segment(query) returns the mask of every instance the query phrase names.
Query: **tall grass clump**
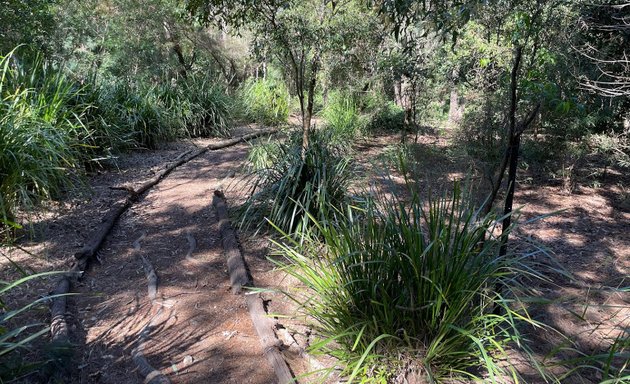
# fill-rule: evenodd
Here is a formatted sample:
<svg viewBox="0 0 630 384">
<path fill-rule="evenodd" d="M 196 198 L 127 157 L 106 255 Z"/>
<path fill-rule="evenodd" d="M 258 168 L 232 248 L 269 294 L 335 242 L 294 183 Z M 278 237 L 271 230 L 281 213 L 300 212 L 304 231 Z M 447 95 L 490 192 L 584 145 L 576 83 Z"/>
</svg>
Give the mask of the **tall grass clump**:
<svg viewBox="0 0 630 384">
<path fill-rule="evenodd" d="M 42 360 L 35 361 L 30 358 L 26 358 L 24 352 L 31 350 L 35 342 L 49 331 L 49 326 L 43 323 L 31 322 L 27 324 L 20 324 L 15 320 L 26 312 L 47 309 L 47 302 L 52 297 L 42 297 L 18 308 L 12 308 L 10 304 L 6 302 L 6 296 L 11 291 L 25 286 L 32 280 L 41 278 L 61 273 L 62 272 L 47 272 L 29 275 L 22 271 L 23 276 L 12 282 L 0 281 L 0 382 L 9 382 L 33 373 L 42 367 L 48 361 Z"/>
<path fill-rule="evenodd" d="M 287 121 L 290 110 L 290 96 L 285 84 L 281 81 L 267 78 L 265 79 L 248 79 L 242 86 L 239 92 L 243 106 L 244 112 L 247 118 L 258 123 L 268 125 L 278 125 Z"/>
<path fill-rule="evenodd" d="M 0 227 L 17 226 L 13 223 L 15 210 L 19 207 L 31 208 L 40 201 L 57 195 L 77 181 L 76 173 L 85 159 L 86 148 L 90 147 L 84 143 L 91 133 L 80 119 L 88 107 L 76 103 L 79 91 L 74 83 L 68 80 L 60 70 L 38 58 L 30 62 L 19 61 L 14 51 L 0 58 Z"/>
<path fill-rule="evenodd" d="M 333 215 L 334 211 L 346 203 L 348 182 L 350 176 L 349 159 L 337 148 L 329 143 L 328 135 L 321 132 L 313 132 L 308 150 L 302 158 L 301 134 L 295 135 L 286 142 L 268 144 L 255 148 L 254 155 L 249 157 L 258 168 L 254 173 L 254 179 L 250 196 L 244 205 L 241 222 L 244 226 L 260 228 L 265 224 L 265 217 L 288 233 L 309 227 L 312 217 L 322 219 Z"/>
<path fill-rule="evenodd" d="M 322 117 L 324 118 L 326 128 L 330 133 L 330 138 L 333 143 L 337 145 L 351 143 L 362 134 L 366 124 L 365 119 L 360 115 L 356 100 L 349 92 L 334 91 L 329 93 L 327 102 L 322 112 Z"/>
<path fill-rule="evenodd" d="M 172 107 L 179 107 L 183 122 L 189 135 L 193 137 L 228 136 L 230 127 L 232 101 L 222 88 L 213 83 L 210 79 L 199 76 L 194 76 L 185 80 L 182 85 L 178 87 L 177 91 L 180 102 L 179 106 L 175 105 Z"/>
<path fill-rule="evenodd" d="M 248 155 L 248 168 L 253 172 L 264 172 L 274 167 L 274 166 L 281 154 L 282 149 L 282 145 L 277 139 L 271 136 L 264 140 L 259 140 L 251 146 Z"/>
<path fill-rule="evenodd" d="M 408 379 L 430 382 L 463 379 L 503 382 L 516 374 L 515 370 L 501 363 L 508 345 L 523 346 L 518 326 L 521 321 L 538 327 L 528 316 L 520 300 L 525 289 L 521 284 L 522 279 L 543 277 L 531 266 L 532 255 L 499 254 L 502 238 L 496 236 L 497 217 L 480 215 L 469 203 L 470 199 L 456 187 L 452 195 L 424 202 L 414 193 L 408 203 L 394 198 L 368 202 L 365 209 L 349 208 L 345 220 L 312 217 L 317 229 L 315 240 L 303 235 L 300 242 L 290 239 L 276 243 L 285 260 L 279 263 L 305 287 L 287 293 L 299 303 L 304 314 L 311 319 L 320 341 L 312 344 L 312 351 L 336 356 L 346 382 L 403 382 Z M 502 309 L 502 316 L 494 313 L 495 305 Z M 503 286 L 501 293 L 494 289 Z"/>
<path fill-rule="evenodd" d="M 167 105 L 163 96 L 156 86 L 143 88 L 135 85 L 124 79 L 106 79 L 99 83 L 98 108 L 96 112 L 105 124 L 116 126 L 126 131 L 135 146 L 154 148 L 160 143 L 172 140 L 181 135 L 182 131 L 181 125 L 176 117 L 174 106 Z"/>
</svg>

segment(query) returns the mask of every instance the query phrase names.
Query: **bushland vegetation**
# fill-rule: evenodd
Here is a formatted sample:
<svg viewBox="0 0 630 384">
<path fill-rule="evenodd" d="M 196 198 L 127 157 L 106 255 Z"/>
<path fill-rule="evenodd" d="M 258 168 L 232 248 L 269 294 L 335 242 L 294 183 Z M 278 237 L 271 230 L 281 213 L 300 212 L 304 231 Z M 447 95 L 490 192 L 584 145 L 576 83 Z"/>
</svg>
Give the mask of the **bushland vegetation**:
<svg viewBox="0 0 630 384">
<path fill-rule="evenodd" d="M 234 126 L 249 123 L 278 126 L 281 134 L 254 144 L 250 150 L 251 194 L 240 210 L 242 228 L 266 231 L 276 240 L 274 261 L 302 284 L 286 292 L 316 332 L 311 352 L 331 355 L 337 363 L 329 372 L 351 382 L 387 382 L 522 381 L 520 369 L 509 360 L 516 349 L 530 361 L 540 381 L 561 382 L 569 377 L 598 377 L 602 383 L 627 383 L 630 346 L 627 324 L 605 350 L 584 355 L 568 343 L 550 354 L 568 353 L 571 357 L 554 363 L 565 368 L 549 370 L 528 344 L 527 330 L 552 328 L 530 314 L 529 307 L 547 302 L 529 289 L 533 281 L 549 283 L 552 275 L 567 275 L 551 254 L 533 245 L 526 251 L 509 241 L 519 224 L 514 202 L 515 190 L 524 183 L 557 185 L 572 194 L 580 185 L 599 186 L 612 174 L 624 176 L 630 167 L 630 66 L 628 62 L 630 5 L 616 2 L 560 1 L 335 1 L 91 0 L 3 2 L 0 23 L 0 241 L 9 244 L 28 233 L 30 213 L 84 186 L 88 173 L 114 165 L 118 154 L 138 148 L 152 149 L 181 138 L 229 136 Z M 449 157 L 469 165 L 470 175 L 439 193 L 426 196 L 417 167 L 431 167 L 415 153 L 418 136 L 428 133 L 451 143 Z M 43 324 L 16 324 L 14 315 L 41 305 L 42 300 L 23 308 L 10 308 L 0 301 L 0 380 L 11 380 L 36 367 L 17 358 L 16 352 L 47 332 Z M 374 135 L 398 135 L 399 141 L 380 161 L 387 175 L 393 170 L 404 177 L 401 187 L 387 193 L 356 187 L 358 141 Z M 14 263 L 24 277 L 14 282 L 1 282 L 0 295 L 39 276 Z M 627 178 L 617 177 L 621 190 L 628 191 Z M 614 289 L 627 294 L 624 284 Z"/>
</svg>

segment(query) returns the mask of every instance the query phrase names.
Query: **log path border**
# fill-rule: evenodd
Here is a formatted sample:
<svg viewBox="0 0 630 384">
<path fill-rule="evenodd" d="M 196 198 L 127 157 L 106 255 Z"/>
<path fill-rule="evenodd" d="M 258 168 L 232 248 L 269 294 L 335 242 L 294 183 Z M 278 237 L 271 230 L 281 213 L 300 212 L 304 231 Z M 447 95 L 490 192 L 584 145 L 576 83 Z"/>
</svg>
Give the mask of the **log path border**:
<svg viewBox="0 0 630 384">
<path fill-rule="evenodd" d="M 251 290 L 244 294 L 248 310 L 255 329 L 259 337 L 264 354 L 275 373 L 280 384 L 297 383 L 296 378 L 292 373 L 281 352 L 282 343 L 277 337 L 274 331 L 274 322 L 268 317 L 263 304 L 263 300 L 258 292 Z M 255 288 L 244 258 L 241 252 L 237 238 L 228 216 L 226 200 L 222 191 L 215 190 L 212 203 L 217 213 L 224 251 L 227 262 L 233 294 L 241 294 L 243 288 Z"/>
<path fill-rule="evenodd" d="M 202 148 L 192 151 L 187 151 L 177 156 L 174 161 L 169 164 L 137 189 L 127 186 L 113 188 L 127 191 L 128 195 L 124 200 L 113 205 L 104 216 L 99 226 L 88 238 L 81 250 L 74 254 L 75 260 L 69 270 L 55 283 L 50 295 L 52 298 L 50 302 L 51 325 L 50 330 L 51 336 L 50 345 L 53 351 L 66 349 L 70 346 L 69 337 L 69 329 L 66 317 L 67 307 L 67 297 L 73 286 L 80 280 L 118 220 L 133 204 L 139 201 L 143 194 L 156 185 L 178 167 L 209 151 L 222 149 L 263 136 L 270 135 L 277 132 L 277 129 L 265 129 L 238 137 L 207 145 Z"/>
</svg>

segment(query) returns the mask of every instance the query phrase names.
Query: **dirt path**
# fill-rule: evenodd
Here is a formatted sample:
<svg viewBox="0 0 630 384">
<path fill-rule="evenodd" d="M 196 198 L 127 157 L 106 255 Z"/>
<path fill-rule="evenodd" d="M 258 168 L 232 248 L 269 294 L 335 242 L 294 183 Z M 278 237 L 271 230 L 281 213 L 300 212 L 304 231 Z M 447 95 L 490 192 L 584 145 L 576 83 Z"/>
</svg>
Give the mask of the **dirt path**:
<svg viewBox="0 0 630 384">
<path fill-rule="evenodd" d="M 134 362 L 143 357 L 173 383 L 275 383 L 276 378 L 264 355 L 247 310 L 245 297 L 232 295 L 215 211 L 212 206 L 213 190 L 223 188 L 230 203 L 235 206 L 247 192 L 239 183 L 248 149 L 245 143 L 218 151 L 211 151 L 178 168 L 123 215 L 99 253 L 99 261 L 87 273 L 77 288 L 79 295 L 71 298 L 68 316 L 76 352 L 70 368 L 72 383 L 143 383 L 144 379 Z M 551 186 L 522 186 L 516 198 L 525 219 L 563 210 L 559 213 L 521 228 L 521 236 L 531 238 L 555 253 L 558 260 L 572 275 L 573 279 L 555 275 L 552 286 L 540 285 L 541 295 L 558 301 L 535 314 L 571 338 L 583 354 L 605 350 L 616 336 L 630 324 L 629 296 L 611 288 L 626 286 L 630 270 L 629 211 L 616 206 L 622 193 L 613 181 L 598 189 L 584 188 L 578 193 L 567 195 Z M 36 271 L 67 270 L 72 258 L 112 204 L 125 197 L 126 191 L 110 190 L 111 186 L 142 184 L 182 152 L 209 144 L 213 140 L 200 140 L 194 143 L 175 143 L 162 150 L 130 153 L 119 160 L 119 168 L 93 176 L 90 181 L 94 192 L 89 198 L 78 196 L 36 217 L 32 240 L 24 240 L 6 254 L 14 261 Z M 296 375 L 323 366 L 302 353 L 310 342 L 311 330 L 306 325 L 286 317 L 295 315 L 295 307 L 280 293 L 271 291 L 263 294 L 267 312 L 277 314 L 276 334 L 286 343 L 283 355 Z M 293 286 L 297 284 L 266 261 L 268 238 L 241 233 L 242 247 L 256 286 L 272 288 Z M 466 175 L 467 168 L 432 148 L 446 145 L 432 137 L 422 137 L 416 148 L 432 174 L 424 176 L 438 185 Z M 363 167 L 355 176 L 366 183 L 378 182 L 370 166 L 397 138 L 373 138 L 359 147 L 358 161 Z M 48 294 L 53 278 L 26 284 L 7 298 L 9 305 L 19 305 Z M 150 262 L 158 277 L 157 291 L 151 301 L 143 260 Z M 540 358 L 560 341 L 540 334 Z M 6 260 L 1 260 L 3 280 L 15 280 L 19 275 Z M 48 322 L 45 311 L 28 315 L 40 323 Z M 23 382 L 47 381 L 30 375 Z M 599 377 L 587 374 L 594 384 Z M 403 179 L 393 174 L 394 184 Z M 587 382 L 569 378 L 564 382 Z M 388 182 L 382 188 L 397 188 Z"/>
<path fill-rule="evenodd" d="M 273 383 L 276 379 L 264 358 L 260 343 L 251 323 L 243 297 L 232 295 L 217 225 L 216 213 L 212 209 L 212 192 L 219 187 L 226 187 L 234 170 L 239 168 L 246 154 L 247 145 L 239 145 L 225 150 L 210 152 L 180 167 L 122 216 L 99 255 L 101 263 L 88 272 L 79 287 L 82 298 L 75 309 L 80 356 L 75 382 L 128 383 L 142 382 L 132 358 L 141 341 L 144 355 L 150 364 L 164 374 L 174 383 Z M 159 280 L 156 300 L 150 300 L 142 257 L 151 262 Z"/>
</svg>

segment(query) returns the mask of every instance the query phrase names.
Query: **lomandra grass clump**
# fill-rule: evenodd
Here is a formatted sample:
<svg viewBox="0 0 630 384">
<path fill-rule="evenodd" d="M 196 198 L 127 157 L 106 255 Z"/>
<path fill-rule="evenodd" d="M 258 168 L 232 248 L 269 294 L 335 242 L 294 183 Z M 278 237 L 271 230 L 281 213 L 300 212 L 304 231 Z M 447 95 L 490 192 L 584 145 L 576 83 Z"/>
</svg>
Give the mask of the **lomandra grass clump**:
<svg viewBox="0 0 630 384">
<path fill-rule="evenodd" d="M 41 200 L 54 196 L 71 185 L 76 181 L 73 171 L 79 168 L 86 157 L 86 142 L 90 135 L 81 118 L 87 107 L 76 103 L 78 91 L 74 83 L 67 79 L 62 72 L 39 58 L 34 59 L 27 65 L 15 57 L 13 51 L 5 56 L 0 56 L 0 232 L 10 226 L 18 226 L 12 220 L 17 207 L 31 207 Z"/>
<path fill-rule="evenodd" d="M 313 217 L 322 220 L 334 216 L 335 210 L 343 206 L 347 201 L 348 184 L 350 176 L 349 158 L 343 155 L 343 151 L 330 144 L 327 134 L 323 132 L 312 132 L 308 148 L 302 157 L 301 133 L 291 138 L 286 142 L 268 142 L 254 148 L 250 153 L 250 162 L 255 166 L 251 195 L 244 205 L 241 222 L 244 226 L 259 229 L 266 224 L 265 218 L 288 233 L 293 233 L 311 227 Z"/>
<path fill-rule="evenodd" d="M 290 95 L 284 83 L 280 81 L 267 78 L 268 79 L 249 80 L 244 83 L 240 90 L 240 94 L 242 101 L 245 115 L 251 120 L 262 124 L 271 125 L 277 125 L 286 122 L 288 118 L 290 110 Z"/>
<path fill-rule="evenodd" d="M 451 197 L 446 196 L 424 203 L 415 193 L 407 203 L 394 198 L 369 202 L 366 208 L 349 208 L 344 220 L 317 220 L 317 237 L 303 236 L 300 242 L 288 239 L 277 244 L 285 260 L 279 264 L 302 283 L 303 289 L 288 292 L 311 321 L 321 341 L 312 344 L 312 352 L 329 354 L 338 359 L 342 377 L 351 382 L 404 382 L 415 375 L 428 382 L 439 382 L 459 378 L 501 382 L 517 373 L 507 365 L 498 363 L 504 357 L 506 345 L 523 346 L 518 329 L 519 321 L 539 326 L 527 316 L 520 299 L 525 290 L 520 281 L 527 278 L 543 278 L 532 265 L 532 255 L 499 254 L 502 238 L 495 234 L 496 217 L 482 216 L 469 204 L 469 198 L 456 188 Z"/>
<path fill-rule="evenodd" d="M 17 308 L 6 302 L 7 296 L 11 290 L 25 289 L 32 280 L 60 274 L 62 272 L 46 272 L 28 275 L 19 265 L 13 264 L 21 273 L 22 277 L 12 282 L 0 281 L 0 382 L 10 382 L 33 373 L 44 365 L 47 361 L 33 361 L 31 356 L 25 357 L 27 351 L 32 350 L 34 343 L 48 332 L 50 327 L 42 323 L 35 323 L 21 324 L 17 319 L 26 312 L 44 309 L 52 296 L 41 297 Z"/>
</svg>

